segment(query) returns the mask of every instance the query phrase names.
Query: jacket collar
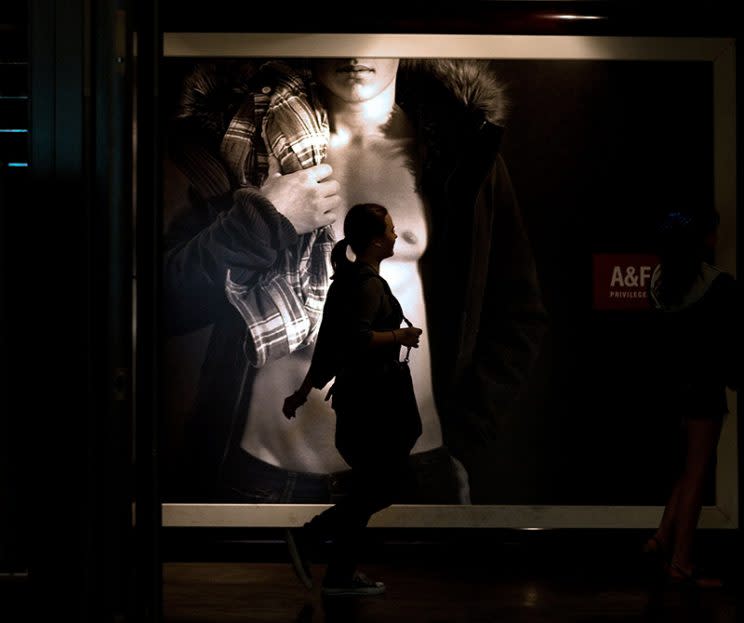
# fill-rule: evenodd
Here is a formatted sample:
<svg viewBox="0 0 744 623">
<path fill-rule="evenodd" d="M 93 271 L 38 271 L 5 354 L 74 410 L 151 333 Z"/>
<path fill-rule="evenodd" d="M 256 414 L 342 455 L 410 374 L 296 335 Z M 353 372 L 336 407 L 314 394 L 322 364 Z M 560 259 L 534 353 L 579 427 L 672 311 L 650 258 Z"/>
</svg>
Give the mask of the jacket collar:
<svg viewBox="0 0 744 623">
<path fill-rule="evenodd" d="M 423 136 L 433 146 L 445 146 L 450 149 L 463 145 L 486 124 L 503 126 L 509 105 L 504 88 L 492 68 L 489 61 L 469 59 L 402 59 L 399 67 L 396 98 Z M 231 120 L 244 101 L 246 95 L 262 87 L 266 80 L 277 79 L 276 63 L 259 64 L 241 61 L 227 64 L 204 63 L 198 65 L 184 81 L 177 116 L 202 133 L 209 135 L 219 144 Z M 306 63 L 295 63 L 294 68 L 303 80 L 311 80 Z"/>
</svg>

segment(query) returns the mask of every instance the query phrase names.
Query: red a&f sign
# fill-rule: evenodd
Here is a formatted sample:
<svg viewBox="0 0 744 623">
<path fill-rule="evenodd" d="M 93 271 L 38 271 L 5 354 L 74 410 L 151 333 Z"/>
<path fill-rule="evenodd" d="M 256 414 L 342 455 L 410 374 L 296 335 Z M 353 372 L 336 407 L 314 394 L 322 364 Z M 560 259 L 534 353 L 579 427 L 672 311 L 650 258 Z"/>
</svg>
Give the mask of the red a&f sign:
<svg viewBox="0 0 744 623">
<path fill-rule="evenodd" d="M 658 258 L 650 254 L 600 254 L 593 255 L 593 308 L 599 310 L 629 310 L 650 309 L 650 303 L 648 295 L 648 289 L 653 272 L 658 264 Z"/>
</svg>

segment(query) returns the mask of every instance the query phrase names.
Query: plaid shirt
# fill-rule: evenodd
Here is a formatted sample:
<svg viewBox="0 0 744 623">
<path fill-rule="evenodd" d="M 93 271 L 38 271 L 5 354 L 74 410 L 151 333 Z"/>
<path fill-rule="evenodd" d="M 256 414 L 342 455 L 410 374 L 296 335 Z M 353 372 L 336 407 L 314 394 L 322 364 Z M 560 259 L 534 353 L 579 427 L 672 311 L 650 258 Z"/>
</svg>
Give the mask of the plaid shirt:
<svg viewBox="0 0 744 623">
<path fill-rule="evenodd" d="M 318 331 L 331 274 L 330 255 L 335 239 L 332 227 L 326 226 L 298 237 L 297 244 L 280 252 L 273 267 L 262 275 L 257 283 L 243 284 L 233 281 L 228 269 L 225 289 L 228 300 L 239 312 L 247 327 L 244 350 L 251 364 L 258 368 L 272 360 L 314 343 Z M 251 185 L 260 187 L 268 172 L 268 153 L 273 154 L 279 161 L 283 174 L 320 164 L 325 157 L 329 138 L 328 118 L 322 107 L 312 104 L 312 96 L 301 76 L 283 63 L 272 62 L 263 65 L 263 72 L 272 77 L 271 84 L 248 96 L 232 120 L 222 140 L 221 154 L 226 165 L 242 186 Z"/>
</svg>

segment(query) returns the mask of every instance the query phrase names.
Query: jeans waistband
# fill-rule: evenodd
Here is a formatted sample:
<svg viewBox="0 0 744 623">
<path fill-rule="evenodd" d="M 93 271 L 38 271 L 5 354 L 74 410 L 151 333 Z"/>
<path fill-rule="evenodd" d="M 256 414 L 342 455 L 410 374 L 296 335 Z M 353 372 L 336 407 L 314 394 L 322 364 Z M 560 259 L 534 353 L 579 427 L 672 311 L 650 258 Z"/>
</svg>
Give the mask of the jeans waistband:
<svg viewBox="0 0 744 623">
<path fill-rule="evenodd" d="M 259 503 L 332 503 L 348 492 L 351 482 L 351 470 L 347 469 L 327 474 L 287 470 L 268 463 L 252 455 L 241 448 L 236 448 L 228 457 L 223 468 L 223 482 L 230 495 L 236 495 L 244 500 Z M 414 471 L 427 470 L 439 464 L 451 466 L 451 454 L 444 446 L 411 455 L 411 465 Z"/>
</svg>

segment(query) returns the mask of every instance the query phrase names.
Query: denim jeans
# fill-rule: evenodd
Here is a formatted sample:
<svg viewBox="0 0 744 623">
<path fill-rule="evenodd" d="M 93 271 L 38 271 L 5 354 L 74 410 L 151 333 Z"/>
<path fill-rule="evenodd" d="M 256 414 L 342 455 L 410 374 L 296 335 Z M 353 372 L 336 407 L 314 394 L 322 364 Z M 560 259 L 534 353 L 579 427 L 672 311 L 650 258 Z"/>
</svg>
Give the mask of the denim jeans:
<svg viewBox="0 0 744 623">
<path fill-rule="evenodd" d="M 220 489 L 222 493 L 220 497 L 226 501 L 259 503 L 333 504 L 348 495 L 351 487 L 351 470 L 345 470 L 328 474 L 323 474 L 289 471 L 269 464 L 240 449 L 235 449 L 227 459 L 223 467 Z M 453 458 L 444 446 L 435 449 L 410 455 L 411 479 L 396 502 L 410 504 L 459 504 L 463 502 L 460 482 Z"/>
</svg>

